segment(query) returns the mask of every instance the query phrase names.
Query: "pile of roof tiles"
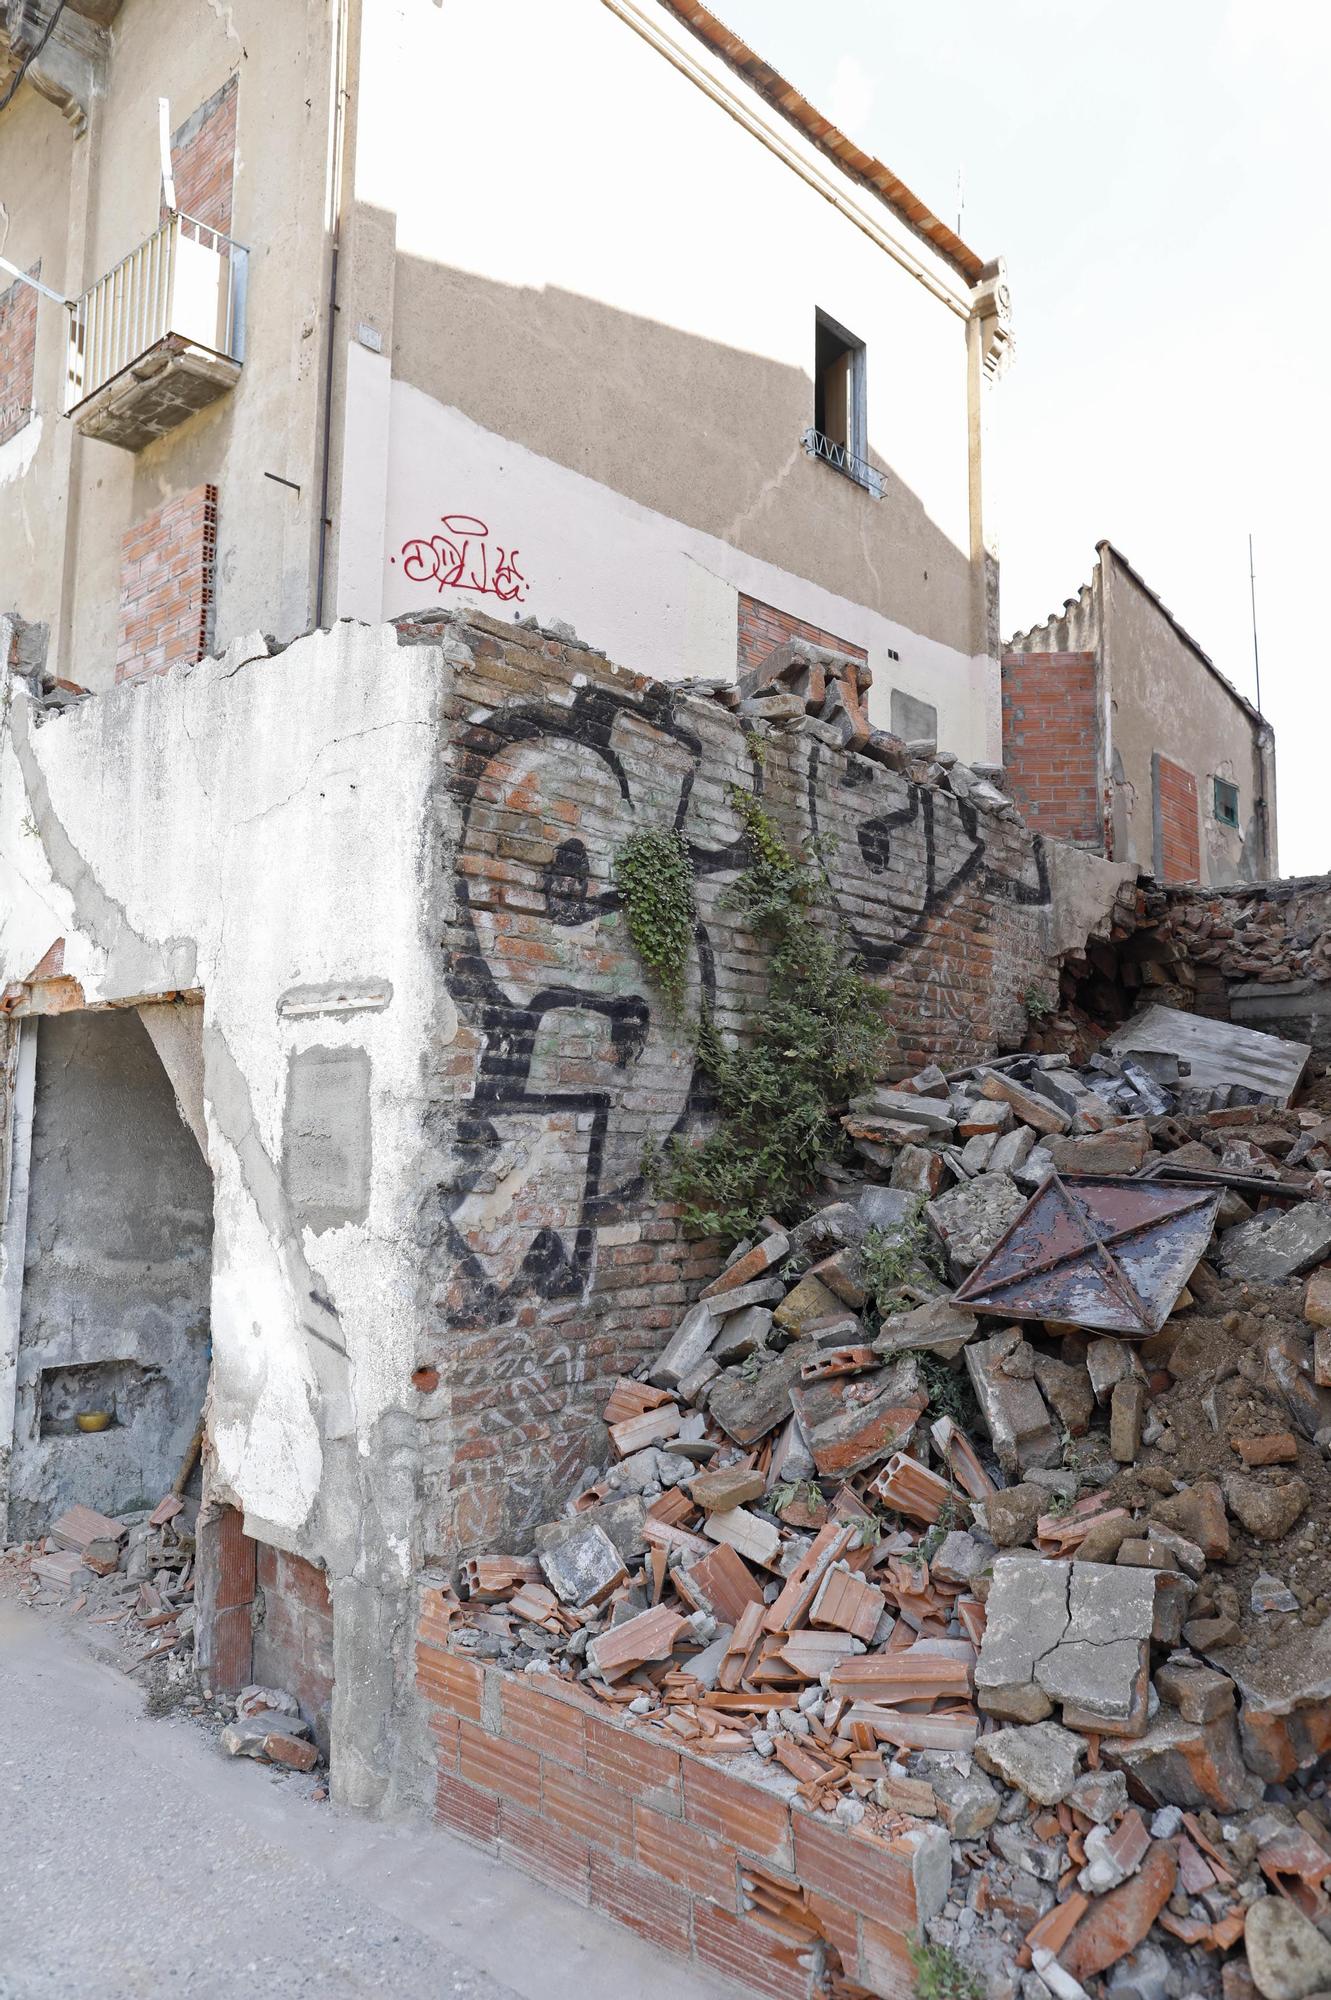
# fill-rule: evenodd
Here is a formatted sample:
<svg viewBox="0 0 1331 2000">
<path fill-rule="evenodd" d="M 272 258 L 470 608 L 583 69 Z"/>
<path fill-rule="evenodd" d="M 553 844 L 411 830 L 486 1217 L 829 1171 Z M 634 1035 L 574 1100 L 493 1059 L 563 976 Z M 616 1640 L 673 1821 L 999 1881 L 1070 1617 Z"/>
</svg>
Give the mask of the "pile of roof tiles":
<svg viewBox="0 0 1331 2000">
<path fill-rule="evenodd" d="M 1079 1992 L 1291 2000 L 1280 1966 L 1299 1953 L 1331 1990 L 1331 1820 L 1320 1758 L 1331 1743 L 1331 1620 L 1266 1573 L 1244 1604 L 1224 1573 L 1235 1546 L 1264 1545 L 1279 1568 L 1310 1503 L 1300 1466 L 1331 1442 L 1331 1126 L 1317 1113 L 1193 1086 L 1176 1060 L 1102 1056 L 1079 1072 L 1063 1057 L 1015 1058 L 948 1077 L 935 1067 L 853 1105 L 844 1123 L 864 1170 L 828 1169 L 819 1206 L 792 1228 L 769 1218 L 689 1310 L 645 1379 L 619 1381 L 604 1411 L 608 1456 L 521 1555 L 470 1559 L 459 1577 L 453 1644 L 525 1671 L 576 1677 L 611 1709 L 717 1759 L 810 1810 L 886 1834 L 913 1819 L 943 1824 L 952 1839 L 953 1883 L 930 1916 L 929 1936 L 971 1966 L 987 1994 L 1075 2000 Z M 1217 1427 L 1234 1389 L 1247 1396 L 1231 1473 L 1188 1482 L 1171 1459 L 1170 1357 L 1196 1315 L 1236 1295 L 1282 1294 L 1286 1314 L 1212 1373 Z M 1059 1314 L 1020 1305 L 1045 1203 L 1086 1220 L 1085 1269 L 1120 1244 L 1093 1204 L 1163 1192 L 1164 1237 L 1130 1223 L 1123 1253 L 1154 1243 L 1137 1305 L 1156 1316 L 1125 1338 L 1096 1315 L 1123 1300 L 1058 1251 Z M 1018 1302 L 996 1313 L 984 1303 L 1001 1281 Z"/>
</svg>

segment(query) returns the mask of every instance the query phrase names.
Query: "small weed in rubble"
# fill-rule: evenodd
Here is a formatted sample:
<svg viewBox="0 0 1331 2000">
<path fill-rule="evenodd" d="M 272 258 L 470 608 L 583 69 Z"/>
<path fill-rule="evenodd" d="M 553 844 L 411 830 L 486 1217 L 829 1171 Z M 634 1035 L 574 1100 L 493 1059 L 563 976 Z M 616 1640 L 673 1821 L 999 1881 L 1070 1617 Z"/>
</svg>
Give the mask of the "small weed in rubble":
<svg viewBox="0 0 1331 2000">
<path fill-rule="evenodd" d="M 915 1976 L 915 1990 L 919 2000 L 983 2000 L 983 1990 L 979 1981 L 952 1949 L 932 1943 L 921 1945 L 910 1943 L 908 1949 Z"/>
</svg>

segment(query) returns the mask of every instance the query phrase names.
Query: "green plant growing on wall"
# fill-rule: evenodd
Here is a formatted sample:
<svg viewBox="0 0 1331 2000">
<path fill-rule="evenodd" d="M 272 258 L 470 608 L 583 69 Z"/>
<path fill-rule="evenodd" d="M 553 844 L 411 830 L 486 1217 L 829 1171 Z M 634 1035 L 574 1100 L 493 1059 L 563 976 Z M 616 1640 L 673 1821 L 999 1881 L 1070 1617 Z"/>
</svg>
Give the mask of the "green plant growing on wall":
<svg viewBox="0 0 1331 2000">
<path fill-rule="evenodd" d="M 629 835 L 617 851 L 614 862 L 614 881 L 622 898 L 628 932 L 640 961 L 675 1009 L 682 1004 L 696 924 L 692 866 L 685 837 L 677 830 L 641 829 Z"/>
<path fill-rule="evenodd" d="M 727 1044 L 711 1016 L 704 1015 L 697 1029 L 698 1062 L 714 1098 L 717 1126 L 698 1146 L 669 1146 L 654 1170 L 658 1191 L 679 1204 L 687 1226 L 732 1243 L 769 1213 L 788 1220 L 797 1212 L 820 1162 L 842 1153 L 845 1143 L 838 1119 L 847 1101 L 881 1072 L 887 1032 L 883 994 L 863 976 L 841 933 L 818 924 L 816 907 L 821 879 L 804 854 L 791 852 L 761 800 L 735 788 L 731 799 L 743 822 L 748 864 L 726 899 L 768 949 L 767 992 L 740 1047 Z"/>
<path fill-rule="evenodd" d="M 1024 1007 L 1029 1018 L 1038 1022 L 1058 1012 L 1056 1003 L 1047 993 L 1034 986 L 1026 988 L 1023 998 Z"/>
</svg>

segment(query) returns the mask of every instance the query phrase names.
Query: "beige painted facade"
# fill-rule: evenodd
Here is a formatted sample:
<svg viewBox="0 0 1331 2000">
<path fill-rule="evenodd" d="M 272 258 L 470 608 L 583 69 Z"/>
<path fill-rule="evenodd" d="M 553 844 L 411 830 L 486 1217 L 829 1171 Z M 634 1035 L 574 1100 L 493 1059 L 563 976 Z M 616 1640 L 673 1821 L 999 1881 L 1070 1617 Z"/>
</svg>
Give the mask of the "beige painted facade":
<svg viewBox="0 0 1331 2000">
<path fill-rule="evenodd" d="M 152 233 L 159 217 L 158 98 L 168 97 L 175 127 L 232 75 L 238 78 L 233 237 L 250 251 L 244 360 L 234 389 L 138 451 L 86 436 L 64 413 L 66 309 L 43 297 L 38 309 L 36 418 L 0 451 L 4 606 L 50 626 L 55 671 L 94 690 L 113 680 L 123 536 L 164 502 L 207 481 L 219 489 L 214 644 L 257 629 L 283 638 L 343 614 L 373 621 L 433 600 L 564 623 L 626 665 L 669 678 L 735 674 L 742 598 L 866 651 L 875 675 L 872 718 L 887 727 L 894 688 L 937 709 L 940 741 L 975 760 L 999 755 L 995 547 L 984 503 L 982 447 L 1008 332 L 1006 286 L 930 217 L 930 230 L 847 170 L 662 0 L 375 0 L 234 0 L 71 0 L 58 33 L 0 123 L 3 255 L 75 298 Z M 817 313 L 863 342 L 865 484 L 809 453 Z M 330 266 L 339 265 L 330 349 Z"/>
<path fill-rule="evenodd" d="M 96 35 L 97 59 L 69 70 L 82 95 L 61 108 L 27 83 L 0 121 L 0 195 L 9 224 L 2 253 L 25 269 L 40 257 L 43 282 L 75 298 L 154 232 L 159 216 L 158 98 L 167 97 L 175 128 L 235 73 L 239 80 L 232 236 L 250 251 L 245 363 L 236 388 L 157 442 L 135 453 L 83 435 L 64 414 L 68 314 L 44 297 L 38 306 L 36 422 L 0 449 L 0 540 L 5 608 L 50 625 L 53 664 L 62 676 L 98 690 L 114 676 L 122 537 L 162 502 L 209 480 L 220 492 L 214 633 L 218 644 L 256 628 L 288 639 L 311 623 L 310 578 L 318 512 L 317 475 L 329 202 L 327 166 L 335 18 L 330 8 L 237 0 L 223 10 L 171 0 L 128 0 Z M 62 71 L 61 31 L 47 66 Z M 73 34 L 93 31 L 73 9 Z"/>
<path fill-rule="evenodd" d="M 1275 741 L 1272 727 L 1230 684 L 1120 551 L 1103 540 L 1092 577 L 1059 616 L 1008 641 L 1013 654 L 1086 652 L 1095 654 L 1097 795 L 1103 800 L 1108 851 L 1166 879 L 1159 771 L 1161 758 L 1192 776 L 1197 790 L 1199 880 L 1208 885 L 1272 879 L 1278 874 Z M 1227 824 L 1219 811 L 1227 786 L 1237 789 L 1237 825 Z"/>
</svg>

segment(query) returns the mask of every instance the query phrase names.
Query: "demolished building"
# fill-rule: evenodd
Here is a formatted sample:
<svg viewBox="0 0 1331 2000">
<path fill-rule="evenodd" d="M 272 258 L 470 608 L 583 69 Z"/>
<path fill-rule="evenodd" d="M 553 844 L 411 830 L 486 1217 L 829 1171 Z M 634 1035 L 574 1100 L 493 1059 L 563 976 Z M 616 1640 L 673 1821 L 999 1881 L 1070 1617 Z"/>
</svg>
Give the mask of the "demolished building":
<svg viewBox="0 0 1331 2000">
<path fill-rule="evenodd" d="M 186 1647 L 213 1689 L 290 1688 L 347 1803 L 420 1811 L 674 1950 L 772 1993 L 908 1993 L 913 1938 L 970 1954 L 995 1992 L 1035 1974 L 1057 1995 L 1166 1940 L 1210 1992 L 1266 1885 L 1301 1923 L 1319 1915 L 1324 1591 L 1308 1509 L 1324 1475 L 1320 1267 L 1331 1252 L 1331 1137 L 1301 1049 L 1224 1021 L 1224 997 L 1258 949 L 1217 939 L 1207 1011 L 1134 1012 L 1145 964 L 1171 970 L 1148 990 L 1196 1004 L 1184 913 L 1125 868 L 1029 834 L 995 774 L 902 742 L 867 721 L 859 663 L 819 648 L 786 647 L 761 691 L 654 683 L 536 626 L 436 613 L 232 653 L 85 700 L 11 681 L 0 774 L 6 1120 L 2 1359 L 23 1444 L 6 1463 L 10 1520 L 25 1535 L 86 1504 L 111 1523 L 60 1521 L 43 1588 L 161 1561 L 150 1648 Z M 843 1145 L 806 1214 L 770 1219 L 733 1252 L 688 1230 L 643 1174 L 646 1147 L 708 1128 L 693 1020 L 744 1034 L 764 972 L 732 889 L 747 863 L 744 798 L 759 798 L 790 847 L 822 854 L 828 917 L 889 1000 L 882 1080 L 844 1108 Z M 697 917 L 678 1007 L 649 978 L 627 935 L 614 858 L 645 823 L 683 835 Z M 190 1343 L 202 1261 L 210 1261 L 202 1474 L 148 1521 L 201 1390 Z M 305 1761 L 308 1737 L 267 1712 L 234 1723 L 247 1752 Z M 109 1149 L 135 1191 L 112 1230 L 95 1195 Z M 58 1278 L 65 1315 L 56 1339 L 41 1301 Z"/>
</svg>

